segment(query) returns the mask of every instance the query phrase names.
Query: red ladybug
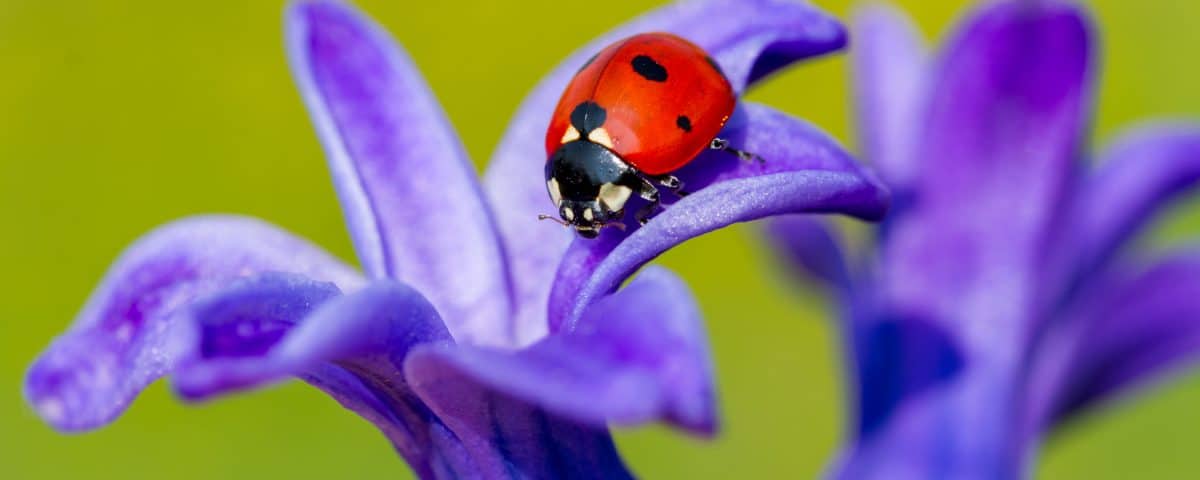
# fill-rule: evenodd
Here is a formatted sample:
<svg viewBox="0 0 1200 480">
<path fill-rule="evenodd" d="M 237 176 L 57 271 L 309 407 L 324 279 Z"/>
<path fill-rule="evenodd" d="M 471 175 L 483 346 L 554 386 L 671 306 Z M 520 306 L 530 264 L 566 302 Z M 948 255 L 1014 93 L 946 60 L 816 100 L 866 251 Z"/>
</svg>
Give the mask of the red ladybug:
<svg viewBox="0 0 1200 480">
<path fill-rule="evenodd" d="M 668 33 L 645 33 L 625 39 L 606 47 L 586 63 L 567 86 L 552 116 L 545 142 L 548 159 L 545 169 L 548 190 L 564 225 L 572 226 L 584 238 L 595 238 L 603 226 L 621 226 L 626 202 L 635 194 L 650 202 L 635 215 L 643 224 L 660 203 L 655 182 L 682 196 L 682 183 L 670 174 L 687 164 L 706 148 L 727 150 L 749 159 L 754 155 L 729 148 L 728 142 L 716 137 L 734 110 L 737 96 L 718 65 L 701 48 L 684 39 Z"/>
</svg>

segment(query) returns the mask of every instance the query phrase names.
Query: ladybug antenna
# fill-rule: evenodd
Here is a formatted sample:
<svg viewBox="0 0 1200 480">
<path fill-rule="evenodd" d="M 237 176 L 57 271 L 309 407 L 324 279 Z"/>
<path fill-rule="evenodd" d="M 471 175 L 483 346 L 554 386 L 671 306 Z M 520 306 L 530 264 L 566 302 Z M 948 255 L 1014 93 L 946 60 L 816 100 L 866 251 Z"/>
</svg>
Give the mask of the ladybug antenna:
<svg viewBox="0 0 1200 480">
<path fill-rule="evenodd" d="M 565 227 L 571 226 L 566 222 L 552 216 L 544 214 L 538 214 L 538 220 L 550 220 L 561 225 Z"/>
</svg>

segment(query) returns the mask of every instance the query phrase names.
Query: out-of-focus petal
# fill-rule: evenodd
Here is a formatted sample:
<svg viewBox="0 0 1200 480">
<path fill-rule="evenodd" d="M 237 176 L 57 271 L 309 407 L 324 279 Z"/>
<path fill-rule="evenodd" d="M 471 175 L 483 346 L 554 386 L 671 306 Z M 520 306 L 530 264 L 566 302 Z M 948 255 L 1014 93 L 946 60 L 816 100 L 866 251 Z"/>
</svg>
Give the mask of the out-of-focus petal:
<svg viewBox="0 0 1200 480">
<path fill-rule="evenodd" d="M 545 188 L 543 168 L 546 160 L 543 141 L 553 108 L 570 79 L 589 58 L 609 43 L 633 34 L 654 31 L 672 32 L 689 39 L 708 51 L 720 65 L 739 92 L 761 77 L 792 62 L 837 50 L 847 42 L 844 29 L 836 19 L 809 4 L 779 0 L 706 0 L 676 3 L 650 13 L 618 28 L 579 50 L 548 75 L 529 95 L 515 115 L 490 164 L 484 182 L 489 196 L 495 205 L 504 206 L 495 212 L 509 252 L 518 303 L 518 336 L 523 344 L 539 339 L 546 331 L 544 308 L 559 261 L 574 235 L 547 222 L 534 223 L 537 215 L 553 209 Z"/>
<path fill-rule="evenodd" d="M 868 441 L 855 442 L 834 461 L 829 478 L 841 480 L 914 480 L 937 479 L 1009 479 L 1022 478 L 1027 475 L 1027 466 L 1021 463 L 1020 452 L 994 440 L 1005 437 L 1005 430 L 1012 422 L 1011 417 L 1002 413 L 1007 406 L 995 406 L 987 412 L 988 417 L 966 419 L 949 399 L 965 391 L 958 389 L 949 395 L 937 390 L 927 392 L 928 396 L 903 405 L 881 430 Z M 960 442 L 944 434 L 948 422 L 969 422 L 981 420 L 961 427 L 975 432 L 973 437 Z"/>
<path fill-rule="evenodd" d="M 1076 169 L 1081 140 L 1089 119 L 1091 46 L 1088 22 L 1078 6 L 1068 3 L 996 2 L 983 7 L 954 38 L 939 65 L 919 154 L 922 168 L 911 207 L 893 224 L 886 251 L 885 288 L 895 307 L 933 319 L 953 319 L 969 330 L 969 348 L 1019 349 L 1028 330 L 1014 319 L 1029 319 L 1038 293 L 1037 276 L 1056 226 Z"/>
<path fill-rule="evenodd" d="M 1079 264 L 1075 265 L 1078 275 L 1084 275 L 1103 266 L 1103 262 L 1175 199 L 1194 188 L 1200 180 L 1200 125 L 1196 124 L 1147 125 L 1122 136 L 1106 153 L 1097 172 L 1085 182 L 1075 200 L 1080 211 L 1075 220 L 1079 226 L 1072 231 L 1077 240 L 1068 245 Z"/>
<path fill-rule="evenodd" d="M 956 354 L 928 364 L 956 366 L 920 378 L 927 384 L 888 408 L 887 420 L 869 428 L 869 437 L 854 442 L 836 471 L 837 478 L 1018 478 L 1026 473 L 1027 445 L 1018 419 L 998 412 L 1021 412 L 1024 362 L 1043 293 L 1041 273 L 1048 244 L 1067 224 L 1063 219 L 1090 115 L 1090 28 L 1084 12 L 1072 2 L 1012 2 L 987 2 L 964 23 L 935 68 L 917 152 L 920 169 L 906 213 L 892 222 L 882 256 L 882 308 L 894 318 L 918 319 L 938 334 L 927 338 L 951 340 Z"/>
<path fill-rule="evenodd" d="M 242 389 L 260 386 L 294 376 L 304 379 L 376 425 L 417 472 L 428 478 L 440 458 L 430 429 L 437 428 L 437 421 L 403 380 L 401 365 L 411 348 L 422 343 L 451 345 L 451 338 L 431 304 L 416 291 L 395 281 L 378 281 L 357 292 L 324 301 L 308 301 L 310 297 L 333 297 L 338 293 L 301 277 L 269 274 L 249 279 L 195 305 L 190 311 L 188 324 L 194 327 L 195 352 L 181 360 L 174 376 L 174 388 L 186 398 L 201 399 Z"/>
<path fill-rule="evenodd" d="M 926 73 L 929 67 L 922 41 L 909 20 L 902 12 L 884 4 L 875 4 L 862 10 L 856 15 L 854 24 L 855 46 L 851 52 L 859 140 L 864 158 L 871 162 L 894 192 L 905 191 L 915 180 L 918 165 L 915 148 L 926 91 Z"/>
<path fill-rule="evenodd" d="M 711 361 L 699 312 L 685 284 L 666 269 L 651 267 L 642 272 L 630 285 L 588 308 L 578 329 L 567 334 L 551 336 L 515 354 L 486 348 L 422 349 L 413 353 L 409 368 L 416 375 L 441 375 L 450 370 L 488 388 L 523 400 L 556 415 L 599 428 L 609 423 L 630 426 L 661 419 L 700 434 L 711 435 L 717 427 Z"/>
<path fill-rule="evenodd" d="M 159 228 L 128 248 L 108 272 L 70 328 L 33 364 L 26 380 L 25 395 L 44 420 L 61 430 L 74 431 L 96 428 L 114 419 L 145 386 L 173 369 L 180 356 L 187 354 L 191 347 L 185 340 L 186 328 L 180 328 L 178 314 L 196 298 L 224 288 L 239 278 L 267 271 L 288 271 L 333 283 L 348 291 L 360 287 L 362 280 L 356 273 L 314 246 L 268 224 L 250 218 L 213 216 L 190 218 Z"/>
<path fill-rule="evenodd" d="M 1013 385 L 1019 363 L 1011 360 L 969 356 L 946 326 L 915 315 L 909 315 L 878 303 L 879 290 L 867 284 L 858 289 L 842 327 L 853 354 L 851 394 L 857 410 L 845 450 L 832 466 L 830 478 L 842 479 L 1017 478 L 1024 468 L 1019 461 L 1019 444 L 1006 442 L 1016 428 L 1013 416 L 996 413 L 1015 410 L 1010 399 L 1016 398 Z"/>
<path fill-rule="evenodd" d="M 790 215 L 771 220 L 766 227 L 766 234 L 769 242 L 788 262 L 795 272 L 804 274 L 831 288 L 836 293 L 847 293 L 851 287 L 850 275 L 837 233 L 828 222 L 810 215 Z"/>
<path fill-rule="evenodd" d="M 693 193 L 671 204 L 641 228 L 631 225 L 626 232 L 610 229 L 595 240 L 577 239 L 564 257 L 550 299 L 549 317 L 551 330 L 574 325 L 586 307 L 614 289 L 639 267 L 673 246 L 691 238 L 734 223 L 791 213 L 840 213 L 871 220 L 881 218 L 888 204 L 887 190 L 832 139 L 815 127 L 766 107 L 750 104 L 733 119 L 721 136 L 762 156 L 766 161 L 744 161 L 724 152 L 708 151 L 676 174 Z"/>
<path fill-rule="evenodd" d="M 1050 427 L 1076 413 L 1120 395 L 1200 358 L 1200 252 L 1191 251 L 1167 257 L 1151 266 L 1133 270 L 1125 269 L 1106 275 L 1084 294 L 1084 298 L 1042 345 L 1050 362 L 1041 362 L 1042 375 L 1051 374 L 1053 381 L 1035 384 L 1035 393 L 1048 392 L 1054 394 L 1039 397 L 1044 404 L 1035 406 L 1035 411 L 1044 414 L 1043 427 Z"/>
<path fill-rule="evenodd" d="M 424 292 L 442 314 L 456 339 L 501 346 L 512 342 L 508 318 L 511 299 L 507 268 L 489 206 L 483 199 L 474 170 L 462 146 L 433 95 L 406 54 L 379 26 L 340 1 L 312 1 L 293 4 L 287 12 L 287 49 L 294 76 L 321 139 L 359 257 L 370 277 L 399 279 Z"/>
<path fill-rule="evenodd" d="M 858 436 L 869 438 L 885 425 L 905 402 L 912 401 L 924 393 L 952 381 L 961 370 L 965 362 L 954 341 L 941 327 L 915 318 L 879 318 L 872 321 L 864 329 L 855 349 L 858 354 L 856 365 L 858 382 Z"/>
</svg>

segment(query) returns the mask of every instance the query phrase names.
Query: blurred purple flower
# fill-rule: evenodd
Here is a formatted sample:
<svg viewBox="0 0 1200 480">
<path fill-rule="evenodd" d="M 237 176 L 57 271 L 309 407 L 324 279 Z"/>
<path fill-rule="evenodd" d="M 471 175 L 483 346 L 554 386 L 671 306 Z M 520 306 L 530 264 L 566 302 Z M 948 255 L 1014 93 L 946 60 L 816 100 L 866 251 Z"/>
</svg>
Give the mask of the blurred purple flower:
<svg viewBox="0 0 1200 480">
<path fill-rule="evenodd" d="M 896 197 L 892 213 L 857 263 L 848 264 L 833 230 L 812 217 L 787 217 L 769 225 L 772 242 L 811 275 L 830 286 L 841 301 L 843 336 L 852 378 L 848 390 L 857 410 L 843 455 L 833 468 L 835 478 L 1014 478 L 1029 475 L 1042 436 L 1065 421 L 1195 358 L 1200 349 L 1200 258 L 1194 251 L 1147 257 L 1123 249 L 1168 202 L 1200 181 L 1200 124 L 1147 127 L 1120 139 L 1094 167 L 1085 163 L 1092 109 L 1093 32 L 1085 11 L 1072 3 L 992 2 L 972 14 L 933 61 L 926 60 L 921 43 L 901 14 L 885 8 L 869 9 L 857 18 L 858 48 L 853 52 L 864 155 L 874 161 Z"/>
<path fill-rule="evenodd" d="M 300 2 L 287 9 L 287 48 L 294 74 L 323 143 L 365 277 L 307 242 L 258 220 L 226 216 L 185 219 L 152 232 L 121 255 L 70 329 L 30 368 L 26 397 L 45 420 L 65 432 L 92 429 L 113 420 L 148 383 L 170 373 L 179 394 L 196 400 L 298 376 L 378 426 L 421 477 L 628 477 L 605 426 L 662 421 L 705 436 L 717 428 L 710 356 L 696 307 L 686 287 L 667 271 L 651 267 L 619 292 L 616 288 L 641 265 L 688 238 L 734 223 L 787 212 L 832 212 L 878 219 L 886 205 L 886 192 L 835 143 L 817 129 L 762 106 L 745 104 L 722 135 L 770 159 L 765 165 L 714 155 L 698 160 L 681 175 L 695 191 L 640 228 L 608 233 L 596 241 L 576 240 L 570 231 L 535 219 L 550 203 L 544 190 L 542 136 L 558 94 L 579 66 L 606 43 L 635 32 L 664 29 L 691 39 L 712 53 L 739 91 L 785 64 L 842 48 L 846 39 L 840 23 L 805 3 L 713 0 L 671 5 L 640 18 L 582 49 L 547 77 L 518 112 L 481 186 L 455 134 L 409 59 L 380 28 L 348 6 L 332 1 Z"/>
</svg>

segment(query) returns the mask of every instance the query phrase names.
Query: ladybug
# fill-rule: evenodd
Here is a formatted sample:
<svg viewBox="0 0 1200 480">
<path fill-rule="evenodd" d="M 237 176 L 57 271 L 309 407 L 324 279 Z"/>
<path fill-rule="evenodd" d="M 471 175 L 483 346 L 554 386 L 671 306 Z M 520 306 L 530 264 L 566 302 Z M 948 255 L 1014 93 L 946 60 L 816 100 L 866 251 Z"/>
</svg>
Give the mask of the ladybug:
<svg viewBox="0 0 1200 480">
<path fill-rule="evenodd" d="M 648 202 L 635 216 L 642 225 L 661 204 L 656 183 L 683 197 L 683 183 L 671 173 L 688 164 L 706 148 L 729 151 L 744 159 L 758 158 L 752 154 L 731 148 L 728 142 L 716 137 L 735 109 L 736 94 L 719 66 L 704 50 L 687 40 L 669 33 L 645 33 L 621 40 L 600 51 L 583 66 L 567 86 L 553 114 L 544 140 L 548 158 L 545 168 L 547 188 L 564 226 L 573 227 L 583 238 L 595 238 L 605 226 L 625 227 L 623 220 L 626 202 L 635 194 Z M 544 214 L 539 219 L 554 219 Z"/>
</svg>

